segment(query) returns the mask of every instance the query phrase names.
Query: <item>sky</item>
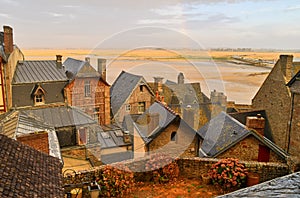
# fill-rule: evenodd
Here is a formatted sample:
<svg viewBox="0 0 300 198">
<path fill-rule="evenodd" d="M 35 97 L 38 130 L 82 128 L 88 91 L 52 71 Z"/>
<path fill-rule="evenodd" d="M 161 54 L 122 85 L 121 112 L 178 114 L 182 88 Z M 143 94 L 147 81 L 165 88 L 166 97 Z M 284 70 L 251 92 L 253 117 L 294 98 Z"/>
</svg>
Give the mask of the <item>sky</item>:
<svg viewBox="0 0 300 198">
<path fill-rule="evenodd" d="M 37 0 L 0 0 L 0 25 L 10 25 L 14 30 L 14 41 L 21 48 L 126 48 L 152 46 L 174 48 L 242 48 L 242 47 L 271 49 L 300 49 L 300 0 L 294 0 L 183 0 L 122 0 L 118 1 L 90 0 L 83 1 L 75 0 L 53 0 L 49 1 Z"/>
</svg>

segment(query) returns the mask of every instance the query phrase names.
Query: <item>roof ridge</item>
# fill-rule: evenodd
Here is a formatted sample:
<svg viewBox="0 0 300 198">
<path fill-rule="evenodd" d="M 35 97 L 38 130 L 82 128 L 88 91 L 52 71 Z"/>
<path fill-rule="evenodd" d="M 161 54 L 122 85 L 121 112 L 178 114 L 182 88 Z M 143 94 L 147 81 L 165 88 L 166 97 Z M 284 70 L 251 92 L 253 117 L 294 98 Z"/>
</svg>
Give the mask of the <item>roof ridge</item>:
<svg viewBox="0 0 300 198">
<path fill-rule="evenodd" d="M 178 114 L 168 106 L 167 105 L 167 104 L 160 101 L 156 99 L 155 98 L 155 102 L 157 102 L 159 104 L 171 113 L 176 116 L 178 116 Z"/>
</svg>

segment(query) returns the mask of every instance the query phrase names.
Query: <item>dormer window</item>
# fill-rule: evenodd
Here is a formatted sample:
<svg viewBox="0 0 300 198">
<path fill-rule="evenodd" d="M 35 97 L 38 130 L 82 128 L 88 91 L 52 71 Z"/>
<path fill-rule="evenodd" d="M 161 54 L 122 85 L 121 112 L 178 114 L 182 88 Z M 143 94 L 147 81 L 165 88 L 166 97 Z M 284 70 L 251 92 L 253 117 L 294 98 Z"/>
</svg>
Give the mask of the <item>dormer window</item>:
<svg viewBox="0 0 300 198">
<path fill-rule="evenodd" d="M 40 105 L 46 104 L 45 103 L 45 92 L 43 88 L 39 85 L 38 85 L 35 90 L 33 94 L 34 104 L 35 106 Z"/>
</svg>

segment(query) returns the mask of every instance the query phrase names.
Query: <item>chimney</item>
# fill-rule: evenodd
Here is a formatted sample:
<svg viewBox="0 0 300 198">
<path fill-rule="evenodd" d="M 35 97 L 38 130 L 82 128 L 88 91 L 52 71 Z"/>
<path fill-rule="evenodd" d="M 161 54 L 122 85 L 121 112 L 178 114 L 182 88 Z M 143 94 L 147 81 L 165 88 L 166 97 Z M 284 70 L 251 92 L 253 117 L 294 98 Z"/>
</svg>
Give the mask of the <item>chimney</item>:
<svg viewBox="0 0 300 198">
<path fill-rule="evenodd" d="M 4 49 L 5 53 L 9 55 L 10 54 L 13 52 L 13 29 L 11 27 L 7 26 L 3 26 L 4 34 Z"/>
<path fill-rule="evenodd" d="M 280 55 L 280 60 L 281 70 L 283 74 L 286 78 L 286 82 L 289 82 L 294 75 L 293 66 L 293 55 Z"/>
<path fill-rule="evenodd" d="M 183 113 L 183 120 L 192 128 L 194 128 L 194 117 L 195 113 L 192 107 L 190 106 L 192 105 L 188 105 L 186 106 L 188 107 L 184 108 Z"/>
<path fill-rule="evenodd" d="M 131 143 L 131 138 L 129 132 L 130 131 L 124 131 L 123 138 L 124 143 Z"/>
<path fill-rule="evenodd" d="M 90 57 L 85 57 L 85 61 L 89 63 L 90 63 Z"/>
<path fill-rule="evenodd" d="M 183 73 L 180 72 L 178 76 L 178 84 L 184 84 L 184 77 Z"/>
<path fill-rule="evenodd" d="M 260 115 L 262 114 L 257 114 L 257 116 L 248 116 L 246 119 L 246 125 L 247 127 L 255 130 L 260 134 L 263 136 L 264 136 L 265 123 L 265 119 Z"/>
<path fill-rule="evenodd" d="M 163 77 L 154 77 L 154 90 L 159 92 L 160 95 L 163 91 L 162 88 L 162 85 Z"/>
<path fill-rule="evenodd" d="M 101 75 L 102 79 L 106 81 L 106 59 L 104 59 L 98 58 L 98 71 Z"/>
<path fill-rule="evenodd" d="M 58 69 L 62 69 L 62 55 L 56 55 L 56 65 Z"/>
</svg>

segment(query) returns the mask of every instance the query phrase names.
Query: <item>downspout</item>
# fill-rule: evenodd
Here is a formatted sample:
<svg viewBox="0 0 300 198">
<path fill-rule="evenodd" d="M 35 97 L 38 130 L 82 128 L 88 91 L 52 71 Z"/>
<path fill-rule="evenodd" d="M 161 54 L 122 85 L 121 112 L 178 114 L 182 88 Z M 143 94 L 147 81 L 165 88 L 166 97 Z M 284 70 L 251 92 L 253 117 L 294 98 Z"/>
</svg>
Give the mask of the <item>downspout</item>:
<svg viewBox="0 0 300 198">
<path fill-rule="evenodd" d="M 294 93 L 292 93 L 292 98 L 291 111 L 289 123 L 288 129 L 287 140 L 287 151 L 289 154 L 290 144 L 290 138 L 292 127 L 293 112 L 294 108 Z"/>
</svg>

